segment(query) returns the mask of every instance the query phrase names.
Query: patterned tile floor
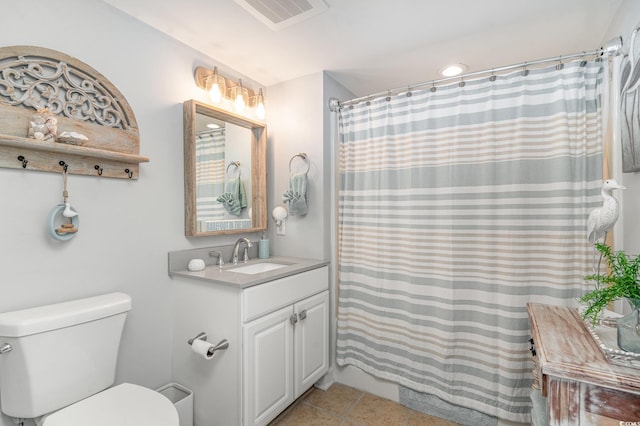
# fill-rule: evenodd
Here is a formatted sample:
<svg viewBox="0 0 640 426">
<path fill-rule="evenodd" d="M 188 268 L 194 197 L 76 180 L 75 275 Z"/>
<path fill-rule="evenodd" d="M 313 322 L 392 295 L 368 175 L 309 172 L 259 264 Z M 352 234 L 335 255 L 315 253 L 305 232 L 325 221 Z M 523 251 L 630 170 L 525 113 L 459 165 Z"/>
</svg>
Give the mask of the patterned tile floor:
<svg viewBox="0 0 640 426">
<path fill-rule="evenodd" d="M 454 426 L 457 424 L 435 417 L 429 416 L 405 407 L 392 401 L 375 396 L 341 384 L 335 383 L 326 391 L 314 388 L 272 422 L 268 426 Z"/>
</svg>

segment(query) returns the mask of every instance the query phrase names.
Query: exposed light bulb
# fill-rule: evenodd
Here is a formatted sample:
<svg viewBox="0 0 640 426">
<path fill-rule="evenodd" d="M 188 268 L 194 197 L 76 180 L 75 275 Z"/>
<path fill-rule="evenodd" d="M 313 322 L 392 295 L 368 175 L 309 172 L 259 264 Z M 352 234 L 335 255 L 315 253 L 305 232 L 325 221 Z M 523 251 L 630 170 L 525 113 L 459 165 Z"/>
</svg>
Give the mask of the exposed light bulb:
<svg viewBox="0 0 640 426">
<path fill-rule="evenodd" d="M 242 85 L 242 81 L 240 78 L 238 81 L 238 85 L 236 88 L 236 96 L 234 104 L 235 104 L 235 108 L 236 112 L 240 112 L 240 113 L 244 111 L 246 106 L 243 94 L 244 90 Z"/>
<path fill-rule="evenodd" d="M 216 103 L 220 103 L 222 98 L 222 93 L 220 89 L 219 85 L 216 81 L 216 83 L 213 83 L 209 92 L 209 96 L 212 102 Z"/>
<path fill-rule="evenodd" d="M 246 106 L 242 93 L 238 93 L 235 100 L 235 110 L 238 112 L 243 112 Z"/>
<path fill-rule="evenodd" d="M 266 113 L 265 115 L 264 97 L 263 93 L 262 88 L 260 88 L 257 95 L 255 97 L 255 102 L 256 107 L 255 111 L 256 115 L 260 120 L 264 120 Z"/>
<path fill-rule="evenodd" d="M 266 114 L 264 104 L 263 102 L 259 102 L 256 108 L 256 115 L 260 120 L 264 119 Z"/>
</svg>

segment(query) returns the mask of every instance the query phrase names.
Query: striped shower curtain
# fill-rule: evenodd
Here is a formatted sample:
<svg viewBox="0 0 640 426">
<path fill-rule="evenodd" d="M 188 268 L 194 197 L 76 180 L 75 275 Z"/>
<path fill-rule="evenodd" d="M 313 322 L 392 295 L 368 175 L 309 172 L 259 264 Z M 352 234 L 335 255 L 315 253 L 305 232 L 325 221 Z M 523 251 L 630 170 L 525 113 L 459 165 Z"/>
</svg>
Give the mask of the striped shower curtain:
<svg viewBox="0 0 640 426">
<path fill-rule="evenodd" d="M 601 203 L 602 152 L 601 93 L 604 64 L 596 61 L 566 63 L 561 70 L 552 67 L 481 79 L 379 99 L 342 108 L 339 114 L 339 294 L 337 360 L 339 365 L 354 365 L 371 374 L 455 404 L 511 421 L 529 421 L 531 370 L 526 302 L 572 305 L 585 290 L 583 277 L 589 273 L 592 251 L 586 239 L 586 219 L 590 210 Z"/>
<path fill-rule="evenodd" d="M 220 220 L 224 218 L 224 207 L 217 201 L 217 197 L 224 193 L 225 175 L 225 128 L 215 130 L 202 132 L 196 136 L 196 188 L 197 220 L 199 222 Z"/>
</svg>

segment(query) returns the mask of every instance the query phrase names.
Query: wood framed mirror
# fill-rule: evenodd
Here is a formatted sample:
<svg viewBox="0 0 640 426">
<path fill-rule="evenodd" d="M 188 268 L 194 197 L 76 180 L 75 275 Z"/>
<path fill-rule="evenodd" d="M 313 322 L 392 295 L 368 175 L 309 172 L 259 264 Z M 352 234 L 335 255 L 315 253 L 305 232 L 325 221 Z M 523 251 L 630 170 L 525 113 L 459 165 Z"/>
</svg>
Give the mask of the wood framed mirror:
<svg viewBox="0 0 640 426">
<path fill-rule="evenodd" d="M 267 226 L 266 151 L 266 128 L 265 124 L 195 100 L 188 100 L 183 103 L 184 123 L 185 236 L 207 236 L 254 232 L 266 230 Z"/>
</svg>

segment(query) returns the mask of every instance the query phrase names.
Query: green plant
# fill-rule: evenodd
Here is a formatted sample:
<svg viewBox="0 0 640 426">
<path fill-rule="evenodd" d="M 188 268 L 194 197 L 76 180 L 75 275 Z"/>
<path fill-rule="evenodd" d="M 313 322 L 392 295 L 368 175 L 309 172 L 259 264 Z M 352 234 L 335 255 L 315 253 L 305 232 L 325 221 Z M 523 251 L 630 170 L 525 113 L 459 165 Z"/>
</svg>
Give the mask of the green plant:
<svg viewBox="0 0 640 426">
<path fill-rule="evenodd" d="M 587 304 L 587 309 L 582 313 L 583 318 L 589 320 L 594 326 L 597 322 L 597 318 L 600 312 L 611 302 L 619 298 L 640 299 L 640 280 L 638 276 L 640 265 L 640 255 L 633 257 L 628 256 L 624 251 L 620 251 L 613 253 L 611 248 L 607 245 L 600 243 L 596 243 L 595 246 L 605 260 L 608 267 L 608 271 L 606 275 L 600 274 L 593 274 L 584 278 L 587 280 L 596 282 L 596 288 L 581 297 L 579 301 Z"/>
</svg>

